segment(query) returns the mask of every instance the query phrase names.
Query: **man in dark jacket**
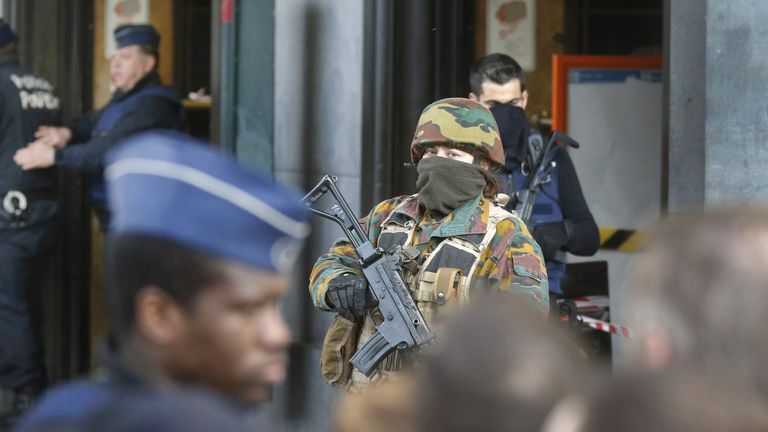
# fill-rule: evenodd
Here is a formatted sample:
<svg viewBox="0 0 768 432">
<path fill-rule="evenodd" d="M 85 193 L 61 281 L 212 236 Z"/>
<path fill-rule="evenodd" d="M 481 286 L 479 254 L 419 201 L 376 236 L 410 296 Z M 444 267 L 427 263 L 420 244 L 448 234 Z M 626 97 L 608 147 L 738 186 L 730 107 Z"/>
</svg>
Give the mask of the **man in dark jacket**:
<svg viewBox="0 0 768 432">
<path fill-rule="evenodd" d="M 82 172 L 89 177 L 91 202 L 99 219 L 102 231 L 106 231 L 110 220 L 102 176 L 104 155 L 116 142 L 135 133 L 151 129 L 182 129 L 185 116 L 179 95 L 173 90 L 162 85 L 157 70 L 159 59 L 158 49 L 160 36 L 151 25 L 125 25 L 117 28 L 114 33 L 117 48 L 112 58 L 110 68 L 111 82 L 115 89 L 113 96 L 109 103 L 101 109 L 90 113 L 72 123 L 69 127 L 40 127 L 35 134 L 36 140 L 27 147 L 17 152 L 14 159 L 25 170 L 45 168 L 55 165 L 69 167 Z"/>
<path fill-rule="evenodd" d="M 533 237 L 541 247 L 545 259 L 549 279 L 550 301 L 554 305 L 561 292 L 560 284 L 565 272 L 564 252 L 585 256 L 593 255 L 599 247 L 599 234 L 597 226 L 584 198 L 574 166 L 566 150 L 560 146 L 545 174 L 550 178 L 538 195 L 531 220 Z M 505 164 L 497 176 L 501 192 L 514 196 L 515 192 L 526 187 L 534 169 L 527 143 L 532 133 L 539 133 L 531 130 L 524 112 L 528 99 L 528 92 L 525 87 L 525 78 L 522 69 L 514 59 L 503 54 L 491 54 L 478 60 L 472 67 L 470 73 L 471 99 L 476 100 L 491 110 L 498 124 L 506 158 Z M 509 204 L 514 210 L 514 198 Z"/>
<path fill-rule="evenodd" d="M 46 431 L 247 431 L 238 409 L 268 399 L 271 386 L 284 380 L 291 334 L 278 306 L 290 287 L 292 268 L 304 237 L 309 233 L 306 209 L 295 192 L 249 170 L 215 149 L 179 133 L 170 131 L 153 131 L 135 135 L 108 154 L 105 174 L 113 216 L 106 251 L 110 316 L 113 336 L 100 375 L 54 388 L 20 421 L 17 432 Z"/>
<path fill-rule="evenodd" d="M 13 161 L 14 153 L 32 139 L 35 131 L 42 124 L 56 124 L 59 120 L 59 102 L 49 82 L 22 68 L 16 58 L 16 36 L 7 24 L 0 19 L 0 431 L 23 412 L 37 392 L 45 385 L 45 373 L 36 312 L 40 301 L 39 285 L 41 272 L 37 269 L 55 241 L 55 219 L 57 211 L 56 178 L 51 169 L 23 172 Z"/>
</svg>

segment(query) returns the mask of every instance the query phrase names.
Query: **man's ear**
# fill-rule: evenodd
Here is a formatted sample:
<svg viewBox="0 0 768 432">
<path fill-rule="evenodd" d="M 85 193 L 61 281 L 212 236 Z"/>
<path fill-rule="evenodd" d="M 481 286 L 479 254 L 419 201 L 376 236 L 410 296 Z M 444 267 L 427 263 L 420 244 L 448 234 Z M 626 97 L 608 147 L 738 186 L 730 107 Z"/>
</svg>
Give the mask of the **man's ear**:
<svg viewBox="0 0 768 432">
<path fill-rule="evenodd" d="M 479 97 L 472 92 L 470 92 L 468 96 L 469 99 L 475 102 L 479 102 Z"/>
<path fill-rule="evenodd" d="M 671 340 L 669 334 L 660 328 L 655 327 L 648 331 L 644 338 L 641 339 L 643 353 L 642 358 L 645 367 L 652 369 L 659 369 L 667 367 L 672 361 L 674 354 Z"/>
<path fill-rule="evenodd" d="M 528 91 L 526 90 L 525 89 L 522 93 L 521 97 L 522 97 L 521 107 L 525 110 L 527 106 L 528 100 Z"/>
<path fill-rule="evenodd" d="M 146 55 L 146 60 L 144 70 L 145 74 L 151 72 L 155 67 L 157 63 L 157 60 L 154 55 Z"/>
<path fill-rule="evenodd" d="M 135 326 L 141 336 L 151 343 L 158 345 L 166 345 L 173 344 L 186 329 L 186 317 L 180 305 L 167 293 L 158 287 L 154 286 L 145 286 L 138 292 L 135 302 Z"/>
</svg>

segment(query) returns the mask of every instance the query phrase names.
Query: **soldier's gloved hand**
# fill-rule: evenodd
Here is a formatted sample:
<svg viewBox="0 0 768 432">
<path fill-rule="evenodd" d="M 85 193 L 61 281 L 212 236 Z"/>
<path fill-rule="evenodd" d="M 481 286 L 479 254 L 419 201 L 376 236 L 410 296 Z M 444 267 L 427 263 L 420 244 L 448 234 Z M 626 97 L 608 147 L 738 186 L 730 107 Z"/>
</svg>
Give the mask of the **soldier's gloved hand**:
<svg viewBox="0 0 768 432">
<path fill-rule="evenodd" d="M 367 282 L 363 276 L 352 274 L 344 274 L 334 278 L 329 282 L 326 294 L 326 299 L 330 306 L 337 312 L 348 318 L 356 320 L 362 319 L 367 308 L 373 306 L 374 301 L 368 289 Z"/>
<path fill-rule="evenodd" d="M 539 225 L 534 228 L 532 235 L 541 248 L 545 260 L 550 260 L 556 257 L 557 252 L 567 243 L 569 236 L 565 222 L 554 222 Z"/>
</svg>

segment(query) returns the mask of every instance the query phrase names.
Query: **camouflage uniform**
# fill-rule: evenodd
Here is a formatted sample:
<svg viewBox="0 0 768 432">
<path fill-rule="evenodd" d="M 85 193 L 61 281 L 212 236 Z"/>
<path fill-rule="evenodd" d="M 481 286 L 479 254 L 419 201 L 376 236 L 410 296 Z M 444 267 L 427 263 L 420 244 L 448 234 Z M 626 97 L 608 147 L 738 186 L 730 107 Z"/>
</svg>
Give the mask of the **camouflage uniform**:
<svg viewBox="0 0 768 432">
<path fill-rule="evenodd" d="M 490 198 L 481 194 L 467 201 L 447 215 L 432 212 L 419 204 L 418 195 L 394 197 L 379 204 L 359 222 L 373 245 L 390 251 L 396 246 L 415 246 L 424 262 L 445 240 L 460 239 L 470 246 L 486 245 L 472 258 L 471 273 L 464 275 L 473 282 L 467 290 L 478 289 L 517 293 L 530 300 L 546 315 L 549 307 L 547 277 L 541 251 L 523 222 L 513 214 L 506 212 Z M 478 104 L 466 99 L 447 99 L 435 103 L 427 107 L 421 117 L 411 147 L 412 161 L 419 162 L 426 148 L 435 145 L 446 145 L 487 157 L 495 166 L 503 164 L 504 156 L 495 121 L 489 111 Z M 331 247 L 330 251 L 317 260 L 310 277 L 310 291 L 315 305 L 322 310 L 332 310 L 326 301 L 327 284 L 334 278 L 345 273 L 362 274 L 353 246 L 347 240 L 340 240 Z M 386 235 L 389 226 L 408 227 L 409 236 Z M 444 257 L 432 267 L 460 267 L 450 261 L 451 257 Z M 368 317 L 358 346 L 366 341 L 365 327 L 371 321 Z M 419 283 L 411 280 L 410 285 L 415 294 Z M 496 228 L 491 237 L 485 238 L 489 228 Z"/>
<path fill-rule="evenodd" d="M 546 273 L 540 249 L 521 220 L 515 217 L 499 221 L 489 246 L 482 253 L 473 280 L 489 280 L 489 286 L 500 291 L 513 291 L 529 294 L 544 314 L 548 311 L 548 291 Z M 405 224 L 410 220 L 416 223 L 413 245 L 417 246 L 424 257 L 432 253 L 436 246 L 447 237 L 462 236 L 470 237 L 485 233 L 489 215 L 489 207 L 493 205 L 489 199 L 481 196 L 457 209 L 453 213 L 438 219 L 418 204 L 417 195 L 396 197 L 380 203 L 365 217 L 359 221 L 374 246 L 380 246 L 378 242 L 381 231 L 381 223 L 389 218 Z M 354 248 L 347 240 L 339 240 L 329 251 L 317 260 L 310 277 L 310 291 L 315 305 L 322 310 L 332 310 L 326 302 L 325 295 L 328 282 L 338 275 L 345 273 L 362 274 Z M 392 214 L 396 208 L 398 214 Z"/>
</svg>

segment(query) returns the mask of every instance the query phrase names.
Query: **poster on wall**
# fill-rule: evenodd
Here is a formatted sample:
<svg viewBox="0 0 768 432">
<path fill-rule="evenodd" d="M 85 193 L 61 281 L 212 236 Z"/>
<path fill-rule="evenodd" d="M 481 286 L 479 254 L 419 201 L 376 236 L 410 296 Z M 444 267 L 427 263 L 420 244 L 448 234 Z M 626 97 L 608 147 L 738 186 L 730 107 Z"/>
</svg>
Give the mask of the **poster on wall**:
<svg viewBox="0 0 768 432">
<path fill-rule="evenodd" d="M 113 34 L 114 29 L 120 25 L 129 24 L 141 24 L 149 22 L 149 0 L 105 0 L 105 30 L 104 34 L 105 40 L 105 58 L 110 59 L 115 49 L 115 44 Z"/>
<path fill-rule="evenodd" d="M 486 15 L 486 53 L 504 53 L 514 58 L 524 70 L 531 71 L 535 69 L 535 0 L 487 0 Z"/>
</svg>

